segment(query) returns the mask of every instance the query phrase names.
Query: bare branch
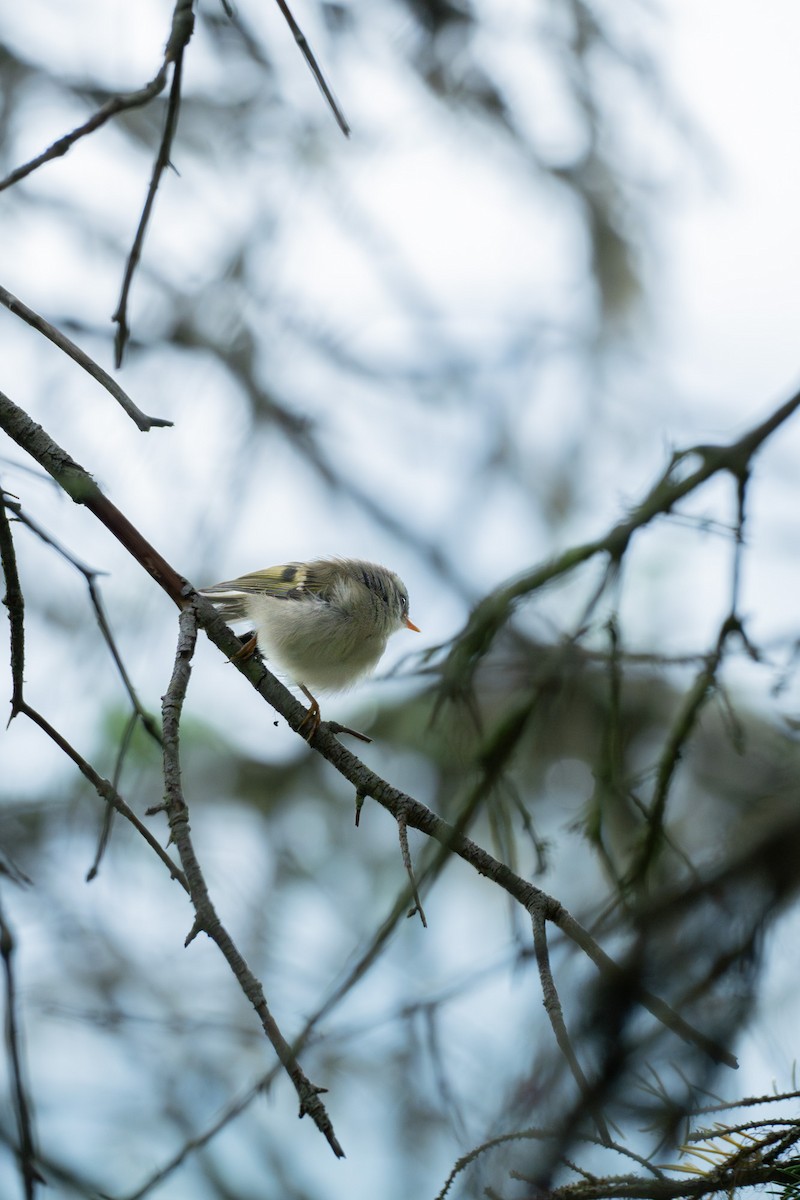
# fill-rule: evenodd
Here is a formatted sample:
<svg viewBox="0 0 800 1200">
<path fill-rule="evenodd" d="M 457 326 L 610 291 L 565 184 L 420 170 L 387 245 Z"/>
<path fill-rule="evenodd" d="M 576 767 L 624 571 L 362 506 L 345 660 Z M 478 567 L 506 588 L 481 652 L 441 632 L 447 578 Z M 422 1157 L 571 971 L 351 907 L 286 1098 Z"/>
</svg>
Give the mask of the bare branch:
<svg viewBox="0 0 800 1200">
<path fill-rule="evenodd" d="M 33 1126 L 32 1107 L 24 1080 L 20 1042 L 20 1033 L 17 1008 L 15 976 L 13 967 L 14 937 L 3 913 L 0 908 L 0 954 L 2 958 L 5 984 L 5 1037 L 13 1089 L 13 1102 L 18 1131 L 20 1167 L 26 1200 L 34 1200 L 36 1185 L 45 1182 L 37 1167 L 37 1156 Z"/>
<path fill-rule="evenodd" d="M 193 28 L 193 0 L 176 0 L 169 37 L 165 50 L 163 63 L 152 80 L 140 89 L 111 97 L 97 112 L 84 123 L 53 143 L 50 147 L 27 163 L 15 169 L 4 179 L 0 180 L 0 191 L 18 183 L 47 162 L 63 156 L 82 138 L 94 132 L 112 118 L 122 112 L 146 105 L 162 91 L 166 83 L 169 64 L 174 61 L 190 39 Z"/>
<path fill-rule="evenodd" d="M 294 17 L 285 0 L 277 0 L 278 5 L 315 80 L 327 102 L 343 134 L 348 137 L 351 132 L 350 127 L 324 75 L 306 38 Z"/>
<path fill-rule="evenodd" d="M 188 811 L 182 788 L 179 749 L 180 717 L 189 679 L 197 632 L 197 614 L 192 606 L 181 612 L 178 646 L 172 677 L 163 699 L 164 776 L 166 808 L 171 834 L 183 865 L 196 915 L 194 925 L 187 938 L 187 945 L 202 930 L 214 941 L 227 961 L 243 992 L 254 1008 L 269 1040 L 296 1089 L 300 1102 L 300 1116 L 309 1114 L 337 1157 L 343 1157 L 344 1153 L 334 1133 L 332 1124 L 320 1097 L 324 1089 L 311 1084 L 297 1061 L 295 1052 L 283 1036 L 269 1009 L 261 983 L 252 972 L 219 919 L 210 896 L 191 841 Z"/>
<path fill-rule="evenodd" d="M 0 191 L 16 184 L 46 163 L 63 156 L 82 138 L 94 132 L 112 118 L 121 112 L 146 105 L 164 89 L 167 75 L 167 63 L 165 62 L 151 81 L 142 88 L 134 92 L 113 96 L 91 117 L 84 123 L 60 138 L 44 151 L 25 164 L 15 169 L 0 181 Z"/>
<path fill-rule="evenodd" d="M 86 580 L 90 598 L 103 638 L 108 647 L 136 716 L 149 736 L 160 746 L 161 742 L 160 732 L 152 716 L 141 703 L 126 668 L 109 623 L 97 580 L 103 572 L 90 567 L 68 550 L 26 513 L 19 502 L 6 500 L 6 506 L 13 511 L 17 520 L 26 526 L 74 567 Z"/>
<path fill-rule="evenodd" d="M 629 883 L 641 881 L 653 862 L 663 838 L 665 812 L 673 779 L 686 745 L 699 717 L 700 712 L 717 685 L 717 677 L 727 640 L 732 634 L 742 632 L 738 618 L 731 614 L 722 624 L 715 645 L 685 696 L 678 715 L 668 736 L 658 764 L 653 801 L 647 814 L 646 830 L 641 849 L 629 875 Z"/>
<path fill-rule="evenodd" d="M 116 367 L 121 366 L 129 334 L 127 319 L 128 298 L 135 271 L 140 259 L 145 236 L 154 205 L 156 192 L 164 172 L 170 164 L 170 155 L 179 114 L 181 90 L 183 56 L 185 45 L 191 33 L 191 27 L 185 41 L 174 48 L 174 69 L 162 138 L 155 161 L 145 202 L 126 266 L 119 301 L 111 320 L 118 325 L 115 341 Z M 193 20 L 190 3 L 183 6 L 189 10 L 189 19 Z"/>
<path fill-rule="evenodd" d="M 102 778 L 68 741 L 51 725 L 43 715 L 22 700 L 18 711 L 25 715 L 43 730 L 47 735 L 73 762 L 103 800 L 117 811 L 130 822 L 168 869 L 170 874 L 188 893 L 189 889 L 185 876 L 161 846 L 158 841 L 106 779 Z"/>
<path fill-rule="evenodd" d="M 6 590 L 3 602 L 8 610 L 10 630 L 10 649 L 12 684 L 11 710 L 8 724 L 17 715 L 23 700 L 25 651 L 24 642 L 24 598 L 20 583 L 13 540 L 6 510 L 6 493 L 0 490 L 0 561 L 5 581 Z"/>
<path fill-rule="evenodd" d="M 106 372 L 87 354 L 58 329 L 1 286 L 0 289 L 0 302 L 12 312 L 50 340 L 61 350 L 70 357 L 109 392 L 132 419 L 140 430 L 147 432 L 154 427 L 171 427 L 174 423 L 166 419 L 151 417 L 142 412 L 113 378 Z"/>
<path fill-rule="evenodd" d="M 450 651 L 443 669 L 442 691 L 444 695 L 456 695 L 468 688 L 477 665 L 520 601 L 556 579 L 564 577 L 597 555 L 605 555 L 613 563 L 620 562 L 633 536 L 660 516 L 671 514 L 676 505 L 718 473 L 727 472 L 737 480 L 748 470 L 751 458 L 768 438 L 800 408 L 800 391 L 778 408 L 765 420 L 735 441 L 726 445 L 699 445 L 674 453 L 665 471 L 631 513 L 603 536 L 570 549 L 499 588 L 479 603 Z M 681 469 L 693 458 L 701 459 L 698 466 L 681 474 Z"/>
<path fill-rule="evenodd" d="M 570 1069 L 604 1144 L 610 1144 L 611 1139 L 607 1124 L 592 1094 L 592 1090 L 575 1053 L 566 1025 L 550 963 L 545 916 L 537 904 L 530 913 L 532 923 L 535 953 L 542 987 L 543 1003 L 558 1045 Z"/>
</svg>

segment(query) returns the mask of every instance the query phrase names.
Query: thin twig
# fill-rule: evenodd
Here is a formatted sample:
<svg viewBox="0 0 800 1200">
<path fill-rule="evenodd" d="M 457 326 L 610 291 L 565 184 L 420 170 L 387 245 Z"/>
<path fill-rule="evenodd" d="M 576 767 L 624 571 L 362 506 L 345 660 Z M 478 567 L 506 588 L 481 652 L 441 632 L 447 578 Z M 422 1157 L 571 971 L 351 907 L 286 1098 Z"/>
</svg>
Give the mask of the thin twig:
<svg viewBox="0 0 800 1200">
<path fill-rule="evenodd" d="M 164 172 L 170 164 L 170 155 L 178 118 L 180 105 L 184 43 L 176 48 L 172 81 L 163 132 L 140 220 L 128 258 L 118 305 L 111 319 L 118 326 L 115 341 L 115 359 L 117 368 L 121 366 L 129 335 L 127 312 L 129 294 L 134 274 L 140 260 L 143 243 L 153 208 L 156 192 Z"/>
<path fill-rule="evenodd" d="M 151 417 L 143 413 L 118 383 L 83 350 L 61 331 L 0 285 L 0 302 L 14 314 L 42 334 L 72 359 L 108 391 L 132 419 L 140 430 L 147 432 L 154 427 L 171 427 L 173 422 L 164 418 Z"/>
<path fill-rule="evenodd" d="M 610 1132 L 574 1050 L 566 1025 L 560 1000 L 551 968 L 546 930 L 546 918 L 539 904 L 533 906 L 530 913 L 532 924 L 535 954 L 542 988 L 543 1004 L 558 1044 L 598 1130 L 601 1139 L 606 1146 L 611 1143 Z"/>
<path fill-rule="evenodd" d="M 115 808 L 126 820 L 130 822 L 168 869 L 170 874 L 188 893 L 189 887 L 183 872 L 173 861 L 148 829 L 106 779 L 102 778 L 68 741 L 50 724 L 44 716 L 23 700 L 18 711 L 25 715 L 43 730 L 51 739 L 73 762 L 103 800 Z"/>
<path fill-rule="evenodd" d="M 760 446 L 800 408 L 800 391 L 775 410 L 770 416 L 732 443 L 720 445 L 697 445 L 674 454 L 666 469 L 641 502 L 606 534 L 594 540 L 573 547 L 497 589 L 478 604 L 449 654 L 443 670 L 442 688 L 444 694 L 461 694 L 468 685 L 480 660 L 522 600 L 554 580 L 568 575 L 595 556 L 604 555 L 612 562 L 620 562 L 634 535 L 660 517 L 671 514 L 678 503 L 721 471 L 739 480 Z M 678 468 L 694 457 L 700 460 L 698 467 L 682 474 Z"/>
<path fill-rule="evenodd" d="M 13 540 L 6 510 L 6 493 L 0 489 L 0 562 L 5 580 L 6 589 L 3 602 L 8 610 L 10 631 L 10 652 L 12 683 L 11 710 L 7 724 L 16 716 L 23 701 L 25 651 L 24 632 L 24 597 L 20 583 Z"/>
<path fill-rule="evenodd" d="M 641 849 L 629 873 L 629 883 L 641 882 L 653 862 L 662 841 L 666 808 L 673 780 L 686 745 L 704 706 L 716 687 L 717 677 L 728 638 L 741 630 L 739 619 L 732 613 L 722 624 L 715 645 L 685 696 L 679 712 L 666 740 L 657 768 L 653 800 L 647 813 L 646 827 Z"/>
<path fill-rule="evenodd" d="M 205 932 L 216 944 L 228 963 L 244 994 L 255 1010 L 269 1040 L 296 1089 L 300 1102 L 300 1116 L 308 1114 L 325 1137 L 336 1156 L 343 1157 L 344 1153 L 334 1133 L 332 1124 L 319 1095 L 326 1089 L 311 1084 L 300 1066 L 293 1049 L 283 1036 L 268 1007 L 261 983 L 250 969 L 217 915 L 191 841 L 188 811 L 182 788 L 179 749 L 180 718 L 188 684 L 197 633 L 197 613 L 192 605 L 180 614 L 178 645 L 172 677 L 163 699 L 162 709 L 165 800 L 171 834 L 184 868 L 195 913 L 195 922 L 186 940 L 187 945 L 201 932 Z"/>
<path fill-rule="evenodd" d="M 250 1106 L 255 1099 L 265 1091 L 278 1073 L 279 1067 L 275 1066 L 264 1076 L 228 1105 L 218 1118 L 209 1125 L 199 1134 L 186 1140 L 172 1158 L 150 1174 L 136 1190 L 125 1195 L 119 1200 L 139 1200 L 158 1187 L 182 1165 L 192 1153 L 202 1149 L 220 1132 Z"/>
<path fill-rule="evenodd" d="M 105 573 L 87 565 L 63 545 L 26 513 L 19 502 L 15 498 L 4 503 L 13 511 L 17 520 L 26 526 L 46 544 L 50 546 L 82 575 L 86 581 L 90 598 L 100 630 L 113 659 L 133 709 L 148 735 L 160 746 L 161 734 L 152 716 L 141 703 L 126 668 L 109 623 L 96 578 Z"/>
<path fill-rule="evenodd" d="M 1 191 L 19 182 L 46 163 L 64 155 L 82 138 L 94 132 L 112 118 L 122 112 L 146 105 L 162 91 L 166 83 L 169 65 L 190 39 L 193 28 L 193 0 L 176 0 L 172 16 L 170 34 L 165 49 L 163 63 L 151 81 L 138 90 L 113 96 L 87 121 L 56 141 L 46 150 L 12 172 L 0 182 Z"/>
<path fill-rule="evenodd" d="M 107 804 L 104 810 L 102 824 L 95 856 L 86 876 L 86 882 L 91 882 L 97 877 L 100 865 L 108 845 L 113 824 L 115 809 Z M 135 711 L 130 714 L 120 742 L 111 783 L 113 788 L 118 791 L 124 761 L 131 743 L 138 721 L 138 715 Z"/>
<path fill-rule="evenodd" d="M 94 132 L 117 114 L 132 109 L 146 105 L 164 89 L 167 76 L 167 63 L 165 62 L 151 81 L 139 90 L 129 93 L 113 96 L 94 114 L 84 123 L 60 138 L 44 151 L 23 165 L 11 171 L 4 179 L 0 180 L 0 192 L 16 184 L 46 163 L 64 155 L 82 138 Z"/>
<path fill-rule="evenodd" d="M 331 89 L 328 84 L 311 48 L 308 42 L 290 10 L 285 0 L 277 0 L 278 5 L 316 82 L 327 102 L 343 134 L 348 137 L 350 133 L 350 127 Z"/>
</svg>

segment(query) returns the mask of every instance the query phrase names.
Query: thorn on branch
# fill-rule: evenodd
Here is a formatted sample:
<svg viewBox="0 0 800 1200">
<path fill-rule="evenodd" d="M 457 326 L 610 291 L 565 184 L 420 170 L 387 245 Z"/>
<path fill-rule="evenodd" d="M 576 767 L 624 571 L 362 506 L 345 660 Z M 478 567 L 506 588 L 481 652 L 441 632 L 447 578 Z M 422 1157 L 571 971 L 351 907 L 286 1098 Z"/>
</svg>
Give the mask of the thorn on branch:
<svg viewBox="0 0 800 1200">
<path fill-rule="evenodd" d="M 200 933 L 204 931 L 204 926 L 199 915 L 198 915 L 184 941 L 184 947 L 187 948 L 196 938 Z"/>
</svg>

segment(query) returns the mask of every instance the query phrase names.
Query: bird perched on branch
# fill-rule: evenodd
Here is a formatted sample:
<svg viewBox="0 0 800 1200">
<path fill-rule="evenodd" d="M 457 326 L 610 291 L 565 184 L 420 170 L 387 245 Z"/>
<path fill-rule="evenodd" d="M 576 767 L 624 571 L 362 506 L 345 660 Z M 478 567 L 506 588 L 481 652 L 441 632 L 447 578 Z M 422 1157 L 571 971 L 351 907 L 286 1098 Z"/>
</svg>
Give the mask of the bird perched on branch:
<svg viewBox="0 0 800 1200">
<path fill-rule="evenodd" d="M 406 587 L 394 572 L 375 564 L 353 559 L 321 559 L 308 562 L 293 562 L 260 570 L 201 590 L 201 594 L 213 602 L 228 623 L 249 621 L 256 630 L 239 654 L 253 653 L 256 645 L 265 658 L 292 677 L 311 705 L 303 725 L 308 724 L 307 740 L 312 739 L 320 724 L 320 705 L 311 690 L 335 691 L 348 689 L 378 664 L 390 636 L 404 627 L 419 632 L 409 617 L 409 601 Z"/>
</svg>

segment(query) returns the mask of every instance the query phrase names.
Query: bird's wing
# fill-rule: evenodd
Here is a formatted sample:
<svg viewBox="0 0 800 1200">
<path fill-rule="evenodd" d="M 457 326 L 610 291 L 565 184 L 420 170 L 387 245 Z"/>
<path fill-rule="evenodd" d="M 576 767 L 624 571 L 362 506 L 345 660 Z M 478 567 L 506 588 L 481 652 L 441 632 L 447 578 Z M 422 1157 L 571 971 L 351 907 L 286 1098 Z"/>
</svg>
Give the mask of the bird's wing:
<svg viewBox="0 0 800 1200">
<path fill-rule="evenodd" d="M 305 566 L 299 563 L 291 563 L 272 567 L 246 574 L 236 579 L 201 589 L 204 594 L 216 599 L 230 598 L 256 593 L 261 593 L 278 598 L 285 598 L 298 589 L 302 590 L 305 585 Z"/>
</svg>

